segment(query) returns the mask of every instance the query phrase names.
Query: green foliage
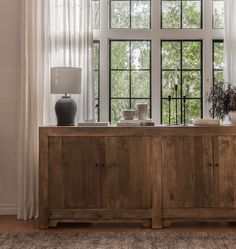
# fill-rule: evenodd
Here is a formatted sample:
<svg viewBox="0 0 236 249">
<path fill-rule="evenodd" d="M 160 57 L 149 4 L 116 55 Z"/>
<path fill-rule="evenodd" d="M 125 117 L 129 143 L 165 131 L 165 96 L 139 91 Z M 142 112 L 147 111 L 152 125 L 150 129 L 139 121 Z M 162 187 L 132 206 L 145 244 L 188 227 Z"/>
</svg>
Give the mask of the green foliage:
<svg viewBox="0 0 236 249">
<path fill-rule="evenodd" d="M 213 0 L 213 28 L 218 29 L 223 29 L 224 25 L 224 1 L 222 0 Z"/>
<path fill-rule="evenodd" d="M 113 0 L 109 3 L 111 3 L 111 28 L 121 28 L 148 29 L 150 28 L 150 0 L 144 1 L 132 1 L 130 2 L 129 0 L 125 1 L 119 0 Z"/>
<path fill-rule="evenodd" d="M 162 112 L 162 124 L 169 124 L 169 107 L 168 96 L 171 96 L 171 124 L 176 124 L 176 115 L 177 117 L 177 123 L 181 123 L 184 122 L 183 118 L 184 106 L 183 97 L 185 93 L 184 89 L 186 85 L 186 123 L 192 123 L 192 119 L 201 117 L 201 69 L 201 42 L 197 41 L 163 41 L 162 44 L 162 95 L 163 99 L 162 102 L 163 107 Z M 177 114 L 176 111 L 176 93 L 174 85 L 176 82 L 178 86 L 177 99 Z M 182 113 L 182 119 L 181 116 L 181 111 Z"/>
<path fill-rule="evenodd" d="M 164 124 L 168 124 L 168 96 L 171 96 L 171 123 L 174 124 L 176 115 L 175 93 L 174 86 L 177 77 L 178 86 L 177 99 L 177 113 L 178 123 L 181 123 L 181 109 L 183 112 L 183 102 L 181 99 L 184 94 L 184 81 L 186 85 L 186 123 L 191 123 L 192 118 L 199 118 L 201 115 L 201 84 L 202 80 L 201 49 L 201 42 L 195 41 L 164 41 L 162 44 L 162 118 Z M 111 44 L 111 99 L 111 119 L 112 123 L 116 123 L 120 118 L 120 113 L 122 109 L 131 108 L 135 109 L 138 102 L 148 102 L 150 111 L 150 85 L 151 79 L 150 66 L 150 42 L 146 41 L 112 41 Z M 162 0 L 162 27 L 179 29 L 182 28 L 201 28 L 201 4 L 202 0 Z M 111 28 L 150 28 L 150 1 L 111 0 Z M 214 73 L 215 83 L 223 81 L 223 44 L 217 41 L 214 45 Z M 213 28 L 223 28 L 223 0 L 213 0 Z M 99 48 L 96 44 L 94 48 L 94 67 L 95 97 L 98 98 L 98 74 Z M 93 0 L 94 17 L 94 27 L 99 27 L 99 0 Z M 153 106 L 153 108 L 160 108 L 160 106 Z"/>
<path fill-rule="evenodd" d="M 137 102 L 144 101 L 150 103 L 150 74 L 150 41 L 111 41 L 111 99 L 111 120 L 113 124 L 120 120 L 121 116 L 120 114 L 123 109 L 131 108 L 135 109 Z"/>
<path fill-rule="evenodd" d="M 176 0 L 172 1 L 166 0 L 162 0 L 162 27 L 165 28 L 179 29 L 182 28 L 201 28 L 201 0 L 189 1 Z M 183 15 L 182 18 L 182 24 L 181 21 L 181 11 Z"/>
</svg>

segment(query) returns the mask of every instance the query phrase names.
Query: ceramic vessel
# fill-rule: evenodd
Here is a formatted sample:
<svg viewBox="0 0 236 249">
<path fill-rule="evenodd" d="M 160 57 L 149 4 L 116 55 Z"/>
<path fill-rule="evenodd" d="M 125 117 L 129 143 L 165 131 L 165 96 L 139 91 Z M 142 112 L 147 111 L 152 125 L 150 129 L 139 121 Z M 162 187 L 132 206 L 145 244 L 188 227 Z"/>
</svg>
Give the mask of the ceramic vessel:
<svg viewBox="0 0 236 249">
<path fill-rule="evenodd" d="M 123 110 L 121 113 L 122 118 L 125 120 L 133 120 L 135 116 L 135 111 L 132 109 L 125 109 L 127 110 Z"/>
<path fill-rule="evenodd" d="M 147 120 L 148 116 L 148 104 L 146 103 L 141 103 L 137 105 L 138 111 L 138 119 L 141 120 Z"/>
</svg>

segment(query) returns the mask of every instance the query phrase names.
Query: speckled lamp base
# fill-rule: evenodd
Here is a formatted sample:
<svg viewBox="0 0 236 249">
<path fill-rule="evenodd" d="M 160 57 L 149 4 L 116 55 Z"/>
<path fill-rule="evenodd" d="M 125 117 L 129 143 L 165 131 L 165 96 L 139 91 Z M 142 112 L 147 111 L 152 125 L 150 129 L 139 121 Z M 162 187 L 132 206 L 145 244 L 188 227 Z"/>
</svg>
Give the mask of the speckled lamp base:
<svg viewBox="0 0 236 249">
<path fill-rule="evenodd" d="M 56 102 L 55 108 L 57 119 L 57 125 L 60 126 L 74 126 L 75 124 L 75 118 L 77 110 L 77 106 L 75 101 L 68 96 L 64 96 Z"/>
</svg>

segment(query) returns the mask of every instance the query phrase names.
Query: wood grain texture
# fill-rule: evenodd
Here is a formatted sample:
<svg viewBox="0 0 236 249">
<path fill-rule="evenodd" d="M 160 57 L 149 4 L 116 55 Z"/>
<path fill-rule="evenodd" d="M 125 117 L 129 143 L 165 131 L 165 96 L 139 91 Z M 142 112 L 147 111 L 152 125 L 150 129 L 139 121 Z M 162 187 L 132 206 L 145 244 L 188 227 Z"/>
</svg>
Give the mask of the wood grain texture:
<svg viewBox="0 0 236 249">
<path fill-rule="evenodd" d="M 215 189 L 214 196 L 214 206 L 221 208 L 236 208 L 236 136 L 218 136 L 214 138 L 214 191 Z"/>
<path fill-rule="evenodd" d="M 162 194 L 163 208 L 189 208 L 212 207 L 212 185 L 213 176 L 212 147 L 211 138 L 203 136 L 193 137 L 178 136 L 174 137 L 162 137 L 162 149 L 163 153 L 162 162 Z"/>
<path fill-rule="evenodd" d="M 41 129 L 39 135 L 39 228 L 42 229 L 47 229 L 48 227 L 48 137 L 43 131 L 43 129 Z"/>
<path fill-rule="evenodd" d="M 131 209 L 138 208 L 152 208 L 152 192 L 151 171 L 152 149 L 152 142 L 151 138 L 141 137 L 105 137 L 105 163 L 102 168 L 101 171 L 102 178 L 101 179 L 102 192 L 101 208 L 114 208 L 112 209 L 127 208 Z"/>
<path fill-rule="evenodd" d="M 130 128 L 122 127 L 117 128 L 111 127 L 40 127 L 39 189 L 39 211 L 40 216 L 39 223 L 40 228 L 46 228 L 50 225 L 54 226 L 63 221 L 70 222 L 76 221 L 87 222 L 140 222 L 147 225 L 152 221 L 152 228 L 159 228 L 176 221 L 235 221 L 236 177 L 236 126 L 207 128 L 203 127 L 134 127 Z"/>
<path fill-rule="evenodd" d="M 152 159 L 151 164 L 152 162 L 152 183 L 153 193 L 152 216 L 152 228 L 161 228 L 162 226 L 162 175 L 162 141 L 161 137 L 154 137 L 152 141 L 152 156 L 151 154 Z"/>
</svg>

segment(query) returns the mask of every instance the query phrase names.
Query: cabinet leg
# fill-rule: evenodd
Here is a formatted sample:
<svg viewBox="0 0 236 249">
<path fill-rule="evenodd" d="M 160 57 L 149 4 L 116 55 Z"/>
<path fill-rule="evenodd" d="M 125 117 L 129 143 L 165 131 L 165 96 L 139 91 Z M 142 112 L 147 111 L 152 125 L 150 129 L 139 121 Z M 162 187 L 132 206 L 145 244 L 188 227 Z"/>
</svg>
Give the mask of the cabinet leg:
<svg viewBox="0 0 236 249">
<path fill-rule="evenodd" d="M 152 215 L 152 228 L 155 229 L 161 229 L 162 227 L 161 212 L 161 210 L 153 210 Z"/>
</svg>

